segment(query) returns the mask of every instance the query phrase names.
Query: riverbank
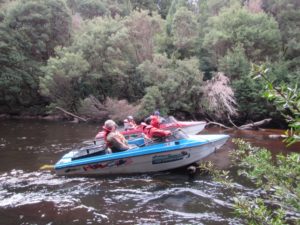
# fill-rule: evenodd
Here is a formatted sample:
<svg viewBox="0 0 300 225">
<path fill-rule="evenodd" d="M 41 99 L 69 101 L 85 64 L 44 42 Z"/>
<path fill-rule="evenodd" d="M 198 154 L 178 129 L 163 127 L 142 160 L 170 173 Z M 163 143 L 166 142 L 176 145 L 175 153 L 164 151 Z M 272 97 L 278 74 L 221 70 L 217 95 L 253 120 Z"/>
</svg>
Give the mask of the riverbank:
<svg viewBox="0 0 300 225">
<path fill-rule="evenodd" d="M 82 122 L 92 122 L 90 123 L 102 122 L 106 119 L 105 118 L 93 119 L 89 119 L 85 121 L 82 121 L 76 118 L 69 116 L 61 114 L 45 115 L 34 115 L 36 116 L 30 115 L 14 115 L 4 114 L 0 114 L 0 120 L 35 120 L 37 121 L 42 120 L 46 121 L 67 122 L 77 123 Z"/>
</svg>

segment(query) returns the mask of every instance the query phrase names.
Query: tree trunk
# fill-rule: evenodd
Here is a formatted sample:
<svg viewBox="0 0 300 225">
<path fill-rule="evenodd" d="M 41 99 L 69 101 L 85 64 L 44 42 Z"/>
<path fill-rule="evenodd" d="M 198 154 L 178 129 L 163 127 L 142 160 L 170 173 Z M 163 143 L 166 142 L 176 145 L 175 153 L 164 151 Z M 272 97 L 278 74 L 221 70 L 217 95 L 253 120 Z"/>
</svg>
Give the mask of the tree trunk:
<svg viewBox="0 0 300 225">
<path fill-rule="evenodd" d="M 238 126 L 234 125 L 232 121 L 230 119 L 230 121 L 233 125 L 233 127 L 229 127 L 223 124 L 211 121 L 208 122 L 207 125 L 212 124 L 217 125 L 226 129 L 236 129 L 240 130 L 257 129 L 259 127 L 268 123 L 271 121 L 271 118 L 269 118 L 259 121 L 247 124 L 240 126 Z"/>
<path fill-rule="evenodd" d="M 72 116 L 72 117 L 83 121 L 85 122 L 89 121 L 87 119 L 80 117 L 72 113 L 67 111 L 64 109 L 60 107 L 57 107 L 55 108 L 60 110 L 66 114 Z"/>
</svg>

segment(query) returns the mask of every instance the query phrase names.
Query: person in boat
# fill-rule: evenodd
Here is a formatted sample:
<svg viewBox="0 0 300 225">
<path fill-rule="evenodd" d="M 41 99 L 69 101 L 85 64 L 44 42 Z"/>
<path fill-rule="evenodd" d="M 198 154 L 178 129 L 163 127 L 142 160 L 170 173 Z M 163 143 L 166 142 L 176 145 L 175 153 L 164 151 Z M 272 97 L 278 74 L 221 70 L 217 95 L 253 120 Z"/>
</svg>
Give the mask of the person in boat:
<svg viewBox="0 0 300 225">
<path fill-rule="evenodd" d="M 143 132 L 145 136 L 146 142 L 150 140 L 153 141 L 162 141 L 166 138 L 172 134 L 172 132 L 168 130 L 163 130 L 155 127 L 151 125 L 149 125 L 145 123 L 141 123 L 141 125 Z"/>
<path fill-rule="evenodd" d="M 124 127 L 125 131 L 135 129 L 137 126 L 136 122 L 135 122 L 133 117 L 132 116 L 128 116 L 124 121 Z"/>
<path fill-rule="evenodd" d="M 106 120 L 103 127 L 104 131 L 104 139 L 107 147 L 109 147 L 113 153 L 116 152 L 126 151 L 126 150 L 130 149 L 130 147 L 127 142 L 127 141 L 123 135 L 119 132 L 117 130 L 117 124 L 112 120 Z"/>
<path fill-rule="evenodd" d="M 151 116 L 145 119 L 146 123 L 147 123 L 154 127 L 159 128 L 160 128 L 160 124 L 164 122 L 165 119 L 164 118 L 160 116 L 160 113 L 157 109 Z"/>
<path fill-rule="evenodd" d="M 96 134 L 96 135 L 94 139 L 94 143 L 97 139 L 101 139 L 105 137 L 104 136 L 105 132 L 102 130 L 100 131 Z"/>
</svg>

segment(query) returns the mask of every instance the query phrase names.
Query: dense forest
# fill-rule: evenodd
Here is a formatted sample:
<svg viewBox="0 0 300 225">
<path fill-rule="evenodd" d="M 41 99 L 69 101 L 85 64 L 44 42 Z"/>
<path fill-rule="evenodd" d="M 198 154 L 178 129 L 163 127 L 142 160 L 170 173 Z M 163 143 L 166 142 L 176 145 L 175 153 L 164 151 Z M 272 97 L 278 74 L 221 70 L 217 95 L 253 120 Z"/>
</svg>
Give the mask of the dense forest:
<svg viewBox="0 0 300 225">
<path fill-rule="evenodd" d="M 270 117 L 277 121 L 282 121 L 281 116 L 269 102 L 262 96 L 263 84 L 250 77 L 252 63 L 265 64 L 272 72 L 269 79 L 276 84 L 286 83 L 292 87 L 300 83 L 300 0 L 140 0 L 0 0 L 0 114 L 19 115 L 46 115 L 58 113 L 56 106 L 89 119 L 110 117 L 119 121 L 129 114 L 141 118 L 158 109 L 164 114 L 172 114 L 180 118 L 207 119 L 225 122 L 229 117 L 238 124 Z"/>
</svg>

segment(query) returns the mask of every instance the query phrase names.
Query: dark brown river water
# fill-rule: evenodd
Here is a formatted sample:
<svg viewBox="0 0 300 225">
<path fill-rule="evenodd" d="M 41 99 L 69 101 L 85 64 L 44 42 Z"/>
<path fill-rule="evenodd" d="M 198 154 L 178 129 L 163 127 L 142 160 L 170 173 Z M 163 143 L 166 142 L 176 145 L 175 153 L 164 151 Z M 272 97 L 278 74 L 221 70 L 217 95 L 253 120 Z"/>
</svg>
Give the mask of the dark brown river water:
<svg viewBox="0 0 300 225">
<path fill-rule="evenodd" d="M 11 120 L 0 120 L 0 224 L 6 225 L 25 224 L 65 225 L 70 224 L 220 224 L 243 224 L 243 220 L 235 217 L 232 207 L 232 198 L 238 194 L 246 194 L 253 191 L 250 187 L 246 187 L 241 184 L 237 183 L 234 191 L 225 187 L 218 183 L 213 181 L 210 177 L 197 175 L 192 178 L 183 171 L 177 171 L 129 176 L 122 176 L 91 178 L 68 178 L 56 176 L 53 172 L 38 170 L 43 164 L 53 164 L 64 154 L 73 148 L 85 145 L 93 138 L 100 126 L 93 124 L 74 124 L 58 122 Z M 267 135 L 284 132 L 277 130 L 265 130 L 263 131 L 237 131 L 225 132 L 231 136 L 243 138 L 258 146 L 264 146 L 276 153 L 280 151 L 299 151 L 299 145 L 286 150 L 280 139 L 270 139 Z M 229 141 L 218 152 L 210 156 L 207 160 L 211 160 L 218 168 L 227 168 L 231 165 L 227 154 L 235 146 Z M 225 133 L 220 129 L 206 129 L 203 133 Z"/>
</svg>

